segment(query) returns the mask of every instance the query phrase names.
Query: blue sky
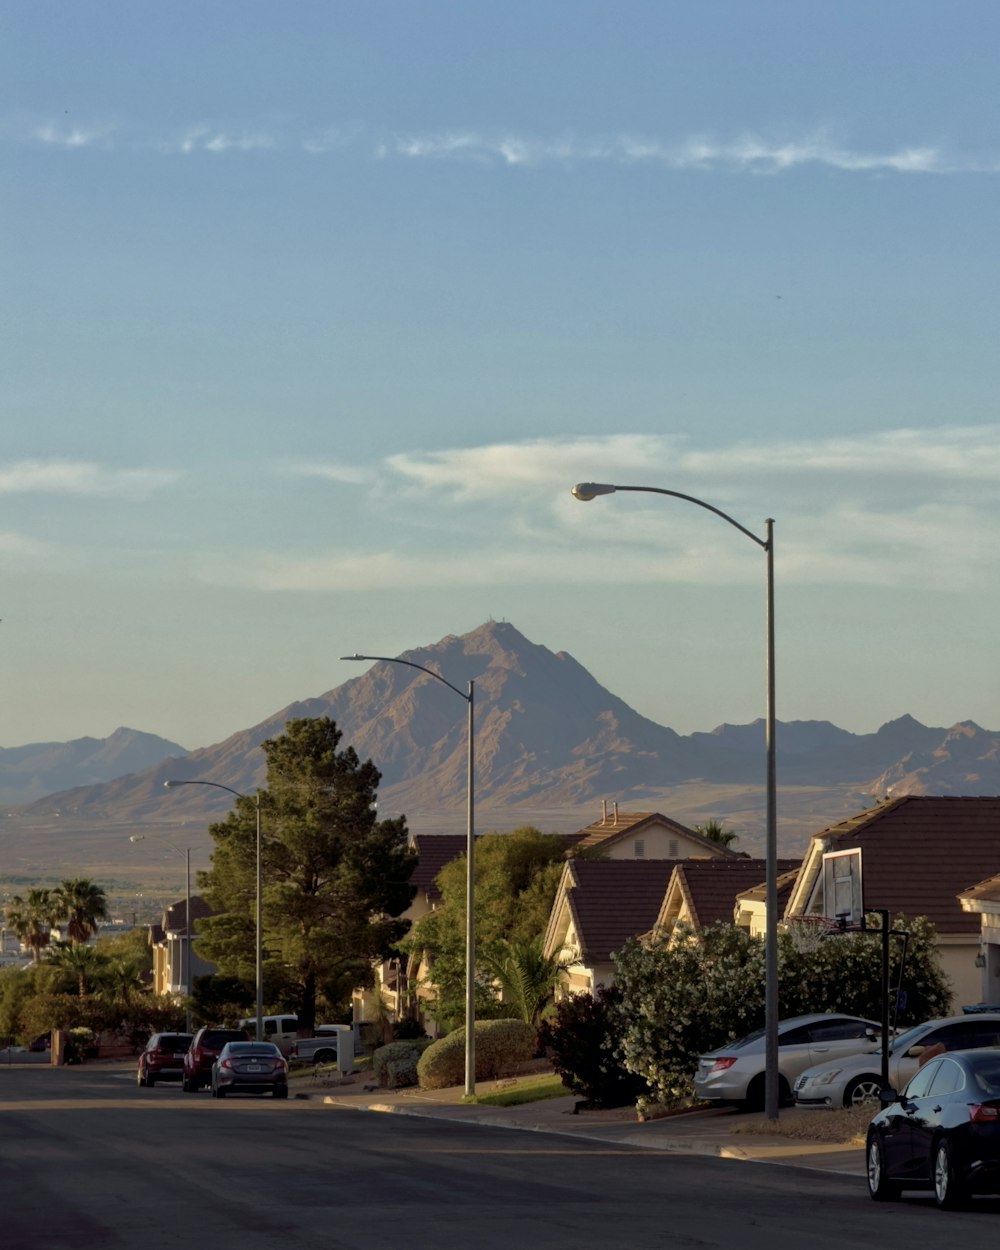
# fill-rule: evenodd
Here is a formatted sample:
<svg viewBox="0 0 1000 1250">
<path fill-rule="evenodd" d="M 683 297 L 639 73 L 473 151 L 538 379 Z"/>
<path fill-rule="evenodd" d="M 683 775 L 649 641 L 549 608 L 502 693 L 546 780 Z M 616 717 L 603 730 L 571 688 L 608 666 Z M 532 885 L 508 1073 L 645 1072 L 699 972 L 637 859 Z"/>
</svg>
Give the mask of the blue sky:
<svg viewBox="0 0 1000 1250">
<path fill-rule="evenodd" d="M 700 509 L 649 495 L 574 502 L 578 479 L 667 487 L 703 498 L 761 534 L 766 516 L 776 520 L 778 718 L 824 718 L 861 733 L 907 711 L 927 723 L 1000 725 L 997 631 L 1000 353 L 997 349 L 1000 11 L 994 3 L 563 3 L 228 3 L 36 3 L 0 17 L 3 446 L 0 450 L 0 746 L 109 733 L 124 724 L 201 747 L 358 674 L 337 657 L 356 650 L 391 654 L 502 618 L 552 650 L 566 650 L 639 711 L 683 732 L 757 718 L 763 705 L 763 555 L 742 536 Z"/>
</svg>

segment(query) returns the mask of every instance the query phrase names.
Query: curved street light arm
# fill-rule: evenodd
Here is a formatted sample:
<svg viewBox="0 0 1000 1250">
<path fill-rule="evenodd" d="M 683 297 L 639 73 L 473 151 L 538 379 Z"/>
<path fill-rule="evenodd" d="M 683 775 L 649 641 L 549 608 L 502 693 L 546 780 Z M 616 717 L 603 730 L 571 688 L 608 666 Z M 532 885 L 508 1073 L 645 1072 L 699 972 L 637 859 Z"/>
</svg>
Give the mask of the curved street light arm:
<svg viewBox="0 0 1000 1250">
<path fill-rule="evenodd" d="M 761 538 L 724 511 L 705 501 L 693 496 L 669 489 L 641 486 L 630 486 L 593 483 L 578 483 L 571 491 L 574 497 L 582 501 L 589 501 L 598 495 L 622 492 L 654 493 L 680 499 L 692 503 L 713 513 L 726 521 L 766 551 L 770 549 L 770 540 Z M 767 525 L 774 523 L 768 519 Z"/>
<path fill-rule="evenodd" d="M 405 665 L 416 669 L 433 677 L 447 686 L 466 701 L 471 701 L 471 694 L 465 693 L 448 681 L 442 675 L 427 667 L 398 657 L 389 657 L 355 654 L 339 658 L 344 661 L 377 661 Z"/>
</svg>

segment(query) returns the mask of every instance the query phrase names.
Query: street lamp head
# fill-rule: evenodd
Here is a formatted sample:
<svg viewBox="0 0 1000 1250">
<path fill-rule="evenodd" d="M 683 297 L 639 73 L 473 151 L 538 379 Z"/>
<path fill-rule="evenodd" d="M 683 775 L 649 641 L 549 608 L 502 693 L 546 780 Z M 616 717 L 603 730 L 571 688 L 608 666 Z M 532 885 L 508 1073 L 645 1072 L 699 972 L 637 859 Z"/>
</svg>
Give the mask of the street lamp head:
<svg viewBox="0 0 1000 1250">
<path fill-rule="evenodd" d="M 163 784 L 165 788 L 174 788 L 178 783 L 172 780 L 165 780 Z"/>
<path fill-rule="evenodd" d="M 574 497 L 581 501 L 589 501 L 600 495 L 616 493 L 617 487 L 609 484 L 587 482 L 575 484 L 571 492 Z"/>
<path fill-rule="evenodd" d="M 129 841 L 132 843 L 136 843 L 140 841 L 144 840 L 144 835 L 133 834 L 129 836 Z"/>
</svg>

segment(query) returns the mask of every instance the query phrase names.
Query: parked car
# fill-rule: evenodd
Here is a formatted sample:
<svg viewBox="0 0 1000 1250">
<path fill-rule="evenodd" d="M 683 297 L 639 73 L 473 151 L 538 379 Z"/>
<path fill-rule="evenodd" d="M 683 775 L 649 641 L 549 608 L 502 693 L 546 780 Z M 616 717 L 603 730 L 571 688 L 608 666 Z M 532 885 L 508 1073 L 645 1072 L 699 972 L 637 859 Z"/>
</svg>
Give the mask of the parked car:
<svg viewBox="0 0 1000 1250">
<path fill-rule="evenodd" d="M 180 1080 L 183 1076 L 185 1055 L 193 1039 L 193 1035 L 189 1033 L 171 1033 L 165 1032 L 154 1034 L 149 1040 L 145 1048 L 139 1055 L 137 1067 L 137 1084 L 141 1087 L 153 1087 L 159 1079 L 170 1078 Z"/>
<path fill-rule="evenodd" d="M 872 1020 L 842 1014 L 816 1013 L 787 1019 L 778 1023 L 779 1100 L 783 1103 L 791 1102 L 793 1084 L 803 1070 L 823 1060 L 828 1062 L 869 1049 L 880 1034 L 880 1025 Z M 700 1057 L 693 1081 L 695 1093 L 699 1098 L 716 1102 L 737 1103 L 748 1109 L 760 1109 L 764 1101 L 766 1054 L 765 1030 L 761 1029 Z"/>
<path fill-rule="evenodd" d="M 1000 1193 L 1000 1050 L 991 1047 L 948 1053 L 929 1059 L 910 1080 L 901 1096 L 889 1090 L 893 1101 L 873 1118 L 866 1138 L 866 1167 L 869 1192 L 875 1201 L 895 1200 L 905 1188 L 932 1189 L 938 1205 L 943 1208 L 959 1207 L 974 1193 Z"/>
<path fill-rule="evenodd" d="M 221 1099 L 231 1092 L 245 1091 L 259 1093 L 269 1090 L 274 1098 L 286 1098 L 288 1094 L 288 1064 L 277 1045 L 271 1042 L 231 1041 L 223 1047 L 213 1066 L 211 1076 L 211 1091 L 213 1097 Z"/>
<path fill-rule="evenodd" d="M 50 1050 L 51 1044 L 51 1032 L 46 1032 L 36 1037 L 30 1041 L 27 1048 L 30 1052 L 39 1053 Z"/>
<path fill-rule="evenodd" d="M 190 1046 L 185 1054 L 182 1081 L 182 1086 L 185 1092 L 196 1092 L 201 1088 L 210 1084 L 213 1065 L 224 1047 L 228 1042 L 249 1040 L 246 1030 L 209 1027 L 203 1027 L 195 1034 Z"/>
<path fill-rule="evenodd" d="M 972 1049 L 1000 1044 L 1000 1012 L 986 1012 L 931 1020 L 915 1026 L 891 1040 L 889 1047 L 889 1086 L 900 1090 L 917 1071 L 920 1057 L 930 1046 L 942 1045 L 946 1051 Z M 796 1105 L 806 1107 L 839 1107 L 879 1102 L 881 1087 L 881 1048 L 874 1045 L 866 1052 L 832 1062 L 828 1060 L 803 1071 L 795 1082 L 794 1091 Z"/>
<path fill-rule="evenodd" d="M 270 1041 L 277 1045 L 283 1054 L 288 1055 L 298 1035 L 299 1029 L 298 1018 L 290 1013 L 283 1015 L 266 1015 L 262 1017 L 263 1034 L 260 1040 Z M 250 1039 L 254 1038 L 256 1031 L 256 1017 L 247 1017 L 239 1021 L 240 1027 L 245 1029 Z"/>
</svg>

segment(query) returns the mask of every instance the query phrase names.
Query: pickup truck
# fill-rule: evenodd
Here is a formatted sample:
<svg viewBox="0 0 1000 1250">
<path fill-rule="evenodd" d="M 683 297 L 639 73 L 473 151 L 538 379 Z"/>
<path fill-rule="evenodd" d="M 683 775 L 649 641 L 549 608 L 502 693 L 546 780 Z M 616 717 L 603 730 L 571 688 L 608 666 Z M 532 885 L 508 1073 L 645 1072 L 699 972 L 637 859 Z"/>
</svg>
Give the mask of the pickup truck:
<svg viewBox="0 0 1000 1250">
<path fill-rule="evenodd" d="M 315 1036 L 311 1038 L 297 1038 L 292 1042 L 289 1057 L 292 1061 L 307 1064 L 318 1064 L 333 1063 L 337 1062 L 338 1042 L 338 1034 L 344 1030 L 344 1026 L 328 1025 L 316 1025 Z M 353 1044 L 350 1046 L 350 1064 L 348 1070 L 353 1069 Z M 353 1034 L 349 1040 L 353 1043 Z"/>
</svg>

